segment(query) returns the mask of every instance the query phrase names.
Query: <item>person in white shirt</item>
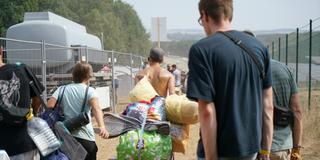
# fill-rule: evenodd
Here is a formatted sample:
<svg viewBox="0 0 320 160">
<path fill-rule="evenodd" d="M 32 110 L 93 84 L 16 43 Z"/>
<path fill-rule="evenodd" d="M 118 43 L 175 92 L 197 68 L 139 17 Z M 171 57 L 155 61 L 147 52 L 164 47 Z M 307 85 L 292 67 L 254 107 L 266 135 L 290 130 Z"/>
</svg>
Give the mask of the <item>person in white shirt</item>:
<svg viewBox="0 0 320 160">
<path fill-rule="evenodd" d="M 180 87 L 181 85 L 181 71 L 176 68 L 178 67 L 174 64 L 170 67 L 172 67 L 172 72 L 174 76 L 175 80 L 175 87 Z"/>
<path fill-rule="evenodd" d="M 179 95 L 182 94 L 182 90 L 180 89 L 182 89 L 181 76 L 181 71 L 177 69 L 177 67 L 174 63 L 171 67 L 172 71 L 173 76 L 174 74 L 175 82 L 175 93 Z"/>
</svg>

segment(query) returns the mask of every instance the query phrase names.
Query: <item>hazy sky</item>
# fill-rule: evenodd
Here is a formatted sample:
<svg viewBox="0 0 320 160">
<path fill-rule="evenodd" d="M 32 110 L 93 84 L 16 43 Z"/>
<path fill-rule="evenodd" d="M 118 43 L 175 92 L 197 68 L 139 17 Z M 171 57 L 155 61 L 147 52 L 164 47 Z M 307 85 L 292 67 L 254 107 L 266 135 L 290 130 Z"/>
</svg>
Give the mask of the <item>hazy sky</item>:
<svg viewBox="0 0 320 160">
<path fill-rule="evenodd" d="M 320 17 L 320 0 L 234 0 L 234 11 L 233 28 L 241 30 L 245 29 L 258 30 L 285 29 L 297 28 L 309 23 L 309 19 L 314 19 Z M 146 29 L 150 29 L 151 23 L 151 17 L 167 17 L 167 29 L 201 29 L 197 21 L 199 17 L 198 8 L 197 10 L 199 0 L 122 0 L 132 5 L 133 5 Z"/>
</svg>

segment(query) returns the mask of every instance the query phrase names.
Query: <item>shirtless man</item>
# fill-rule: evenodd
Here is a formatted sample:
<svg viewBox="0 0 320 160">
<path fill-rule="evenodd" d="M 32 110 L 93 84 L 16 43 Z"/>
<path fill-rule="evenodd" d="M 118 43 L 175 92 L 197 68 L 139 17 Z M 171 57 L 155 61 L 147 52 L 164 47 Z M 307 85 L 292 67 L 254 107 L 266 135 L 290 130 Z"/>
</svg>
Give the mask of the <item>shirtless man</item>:
<svg viewBox="0 0 320 160">
<path fill-rule="evenodd" d="M 135 77 L 135 84 L 136 84 L 146 75 L 148 75 L 148 78 L 151 84 L 156 91 L 159 95 L 165 97 L 169 94 L 169 95 L 174 94 L 174 85 L 175 81 L 173 76 L 170 72 L 165 69 L 163 69 L 160 65 L 163 61 L 163 56 L 164 58 L 165 51 L 160 48 L 155 47 L 150 50 L 150 54 L 148 58 L 149 67 L 146 68 L 140 71 Z"/>
</svg>

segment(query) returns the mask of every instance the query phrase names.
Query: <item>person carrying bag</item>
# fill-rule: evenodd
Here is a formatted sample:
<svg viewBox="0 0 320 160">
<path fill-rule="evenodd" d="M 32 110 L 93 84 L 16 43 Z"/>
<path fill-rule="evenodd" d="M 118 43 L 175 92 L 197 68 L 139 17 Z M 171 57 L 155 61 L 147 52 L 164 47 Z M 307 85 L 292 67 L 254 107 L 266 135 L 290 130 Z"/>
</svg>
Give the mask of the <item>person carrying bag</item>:
<svg viewBox="0 0 320 160">
<path fill-rule="evenodd" d="M 100 136 L 107 139 L 108 135 L 103 119 L 103 114 L 101 109 L 99 105 L 99 99 L 93 87 L 89 87 L 89 81 L 93 74 L 91 65 L 84 62 L 80 62 L 75 65 L 73 69 L 72 76 L 74 83 L 67 85 L 64 92 L 64 96 L 60 103 L 62 107 L 65 119 L 63 123 L 70 132 L 71 135 L 86 149 L 87 153 L 86 160 L 95 160 L 98 148 L 95 142 L 95 137 L 91 118 L 90 116 L 92 111 L 97 123 L 100 130 Z M 60 90 L 64 87 L 59 87 L 54 93 L 48 102 L 48 107 L 52 109 L 57 101 Z"/>
<path fill-rule="evenodd" d="M 79 129 L 82 126 L 86 125 L 90 122 L 88 114 L 84 111 L 86 104 L 88 92 L 89 86 L 89 84 L 86 88 L 85 94 L 85 98 L 84 98 L 82 106 L 81 113 L 74 117 L 70 119 L 65 120 L 64 123 L 65 127 L 71 132 L 77 130 L 75 129 Z"/>
</svg>

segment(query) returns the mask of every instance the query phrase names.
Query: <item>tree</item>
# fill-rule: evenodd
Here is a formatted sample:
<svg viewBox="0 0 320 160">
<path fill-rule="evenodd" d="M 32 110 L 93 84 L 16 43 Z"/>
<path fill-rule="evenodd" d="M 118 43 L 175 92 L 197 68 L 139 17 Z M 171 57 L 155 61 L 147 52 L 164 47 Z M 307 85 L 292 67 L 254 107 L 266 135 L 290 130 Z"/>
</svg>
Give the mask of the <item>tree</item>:
<svg viewBox="0 0 320 160">
<path fill-rule="evenodd" d="M 104 43 L 105 49 L 111 50 L 111 49 L 123 52 L 130 52 L 135 54 L 146 55 L 151 46 L 151 42 L 149 40 L 149 36 L 132 6 L 121 1 L 105 0 L 32 0 L 0 0 L 0 36 L 5 36 L 5 31 L 11 26 L 23 21 L 23 16 L 25 12 L 46 11 L 50 11 L 87 27 L 87 31 L 98 36 L 102 33 L 104 33 Z"/>
<path fill-rule="evenodd" d="M 38 9 L 38 0 L 27 0 L 23 1 L 19 0 L 1 0 L 0 3 L 0 36 L 4 36 L 7 29 L 8 28 L 14 24 L 22 22 L 23 18 L 23 15 L 25 11 L 37 11 Z"/>
</svg>

